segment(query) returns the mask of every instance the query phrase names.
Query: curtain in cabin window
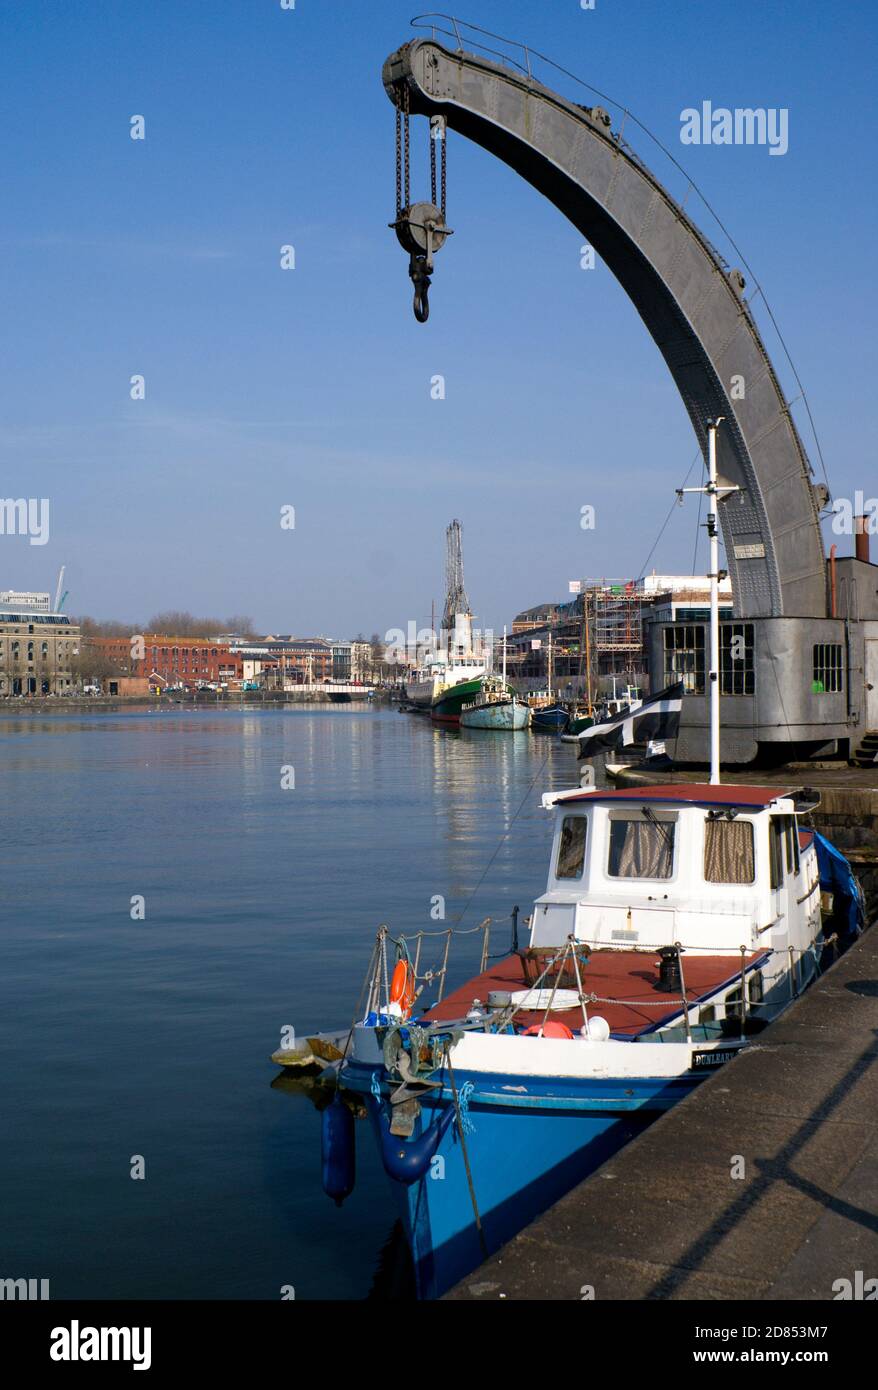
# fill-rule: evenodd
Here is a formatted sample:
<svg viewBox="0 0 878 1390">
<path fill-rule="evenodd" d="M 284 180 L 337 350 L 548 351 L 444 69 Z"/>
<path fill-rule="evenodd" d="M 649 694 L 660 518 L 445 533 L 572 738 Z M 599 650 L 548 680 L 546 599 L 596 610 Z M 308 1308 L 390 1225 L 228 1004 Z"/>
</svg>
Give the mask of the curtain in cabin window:
<svg viewBox="0 0 878 1390">
<path fill-rule="evenodd" d="M 755 870 L 753 824 L 745 821 L 721 819 L 717 820 L 705 820 L 704 877 L 707 882 L 743 884 L 755 882 Z"/>
<path fill-rule="evenodd" d="M 583 872 L 587 822 L 584 816 L 564 817 L 560 839 L 556 875 L 557 879 L 579 879 Z"/>
<path fill-rule="evenodd" d="M 611 821 L 608 874 L 615 877 L 660 879 L 672 877 L 675 822 L 616 818 Z"/>
</svg>

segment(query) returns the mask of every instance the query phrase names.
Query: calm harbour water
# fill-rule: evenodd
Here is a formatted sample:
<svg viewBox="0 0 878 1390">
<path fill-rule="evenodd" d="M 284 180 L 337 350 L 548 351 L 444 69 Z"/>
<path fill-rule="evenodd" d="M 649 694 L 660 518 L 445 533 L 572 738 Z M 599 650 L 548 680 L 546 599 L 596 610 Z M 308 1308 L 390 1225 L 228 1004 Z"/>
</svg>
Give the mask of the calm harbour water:
<svg viewBox="0 0 878 1390">
<path fill-rule="evenodd" d="M 435 730 L 426 720 L 383 708 L 335 706 L 6 717 L 0 720 L 0 754 L 4 768 L 3 861 L 0 876 L 0 1036 L 4 1125 L 0 1137 L 2 1277 L 50 1278 L 52 1298 L 279 1298 L 282 1285 L 293 1285 L 297 1298 L 357 1299 L 367 1296 L 395 1219 L 389 1189 L 365 1123 L 357 1126 L 358 1188 L 339 1212 L 320 1190 L 320 1116 L 307 1096 L 271 1087 L 278 1073 L 268 1060 L 287 1024 L 301 1034 L 350 1022 L 378 923 L 396 932 L 435 928 L 429 902 L 441 893 L 449 922 L 466 906 L 464 928 L 490 914 L 497 924 L 491 950 L 509 943 L 509 913 L 517 902 L 524 917 L 545 885 L 551 820 L 539 807 L 540 792 L 577 783 L 575 750 L 553 738 Z M 471 938 L 452 983 L 472 973 L 476 938 Z M 145 1159 L 145 1181 L 130 1178 L 133 1155 Z M 145 921 L 130 918 L 133 896 L 145 898 Z M 295 768 L 295 790 L 281 789 L 282 767 Z"/>
</svg>

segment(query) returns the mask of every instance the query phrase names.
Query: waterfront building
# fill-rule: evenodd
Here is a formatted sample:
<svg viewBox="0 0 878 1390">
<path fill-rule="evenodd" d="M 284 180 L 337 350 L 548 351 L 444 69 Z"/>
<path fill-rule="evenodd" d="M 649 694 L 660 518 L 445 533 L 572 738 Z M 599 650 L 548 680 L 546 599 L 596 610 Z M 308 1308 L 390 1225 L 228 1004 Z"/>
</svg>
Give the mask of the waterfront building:
<svg viewBox="0 0 878 1390">
<path fill-rule="evenodd" d="M 542 628 L 548 630 L 548 626 L 556 624 L 563 605 L 547 603 L 535 606 L 520 613 L 513 619 L 511 632 L 513 636 L 523 632 L 529 632 Z"/>
<path fill-rule="evenodd" d="M 654 572 L 637 580 L 582 580 L 581 591 L 565 604 L 541 604 L 519 613 L 513 621 L 508 656 L 508 673 L 525 689 L 545 686 L 547 679 L 547 654 L 551 634 L 554 687 L 567 695 L 585 689 L 584 634 L 587 621 L 590 648 L 588 665 L 591 672 L 593 693 L 611 691 L 614 681 L 640 686 L 648 684 L 649 658 L 649 624 L 656 621 L 681 625 L 680 643 L 685 646 L 690 636 L 685 627 L 708 619 L 709 582 L 705 576 L 658 575 Z M 720 611 L 730 614 L 734 603 L 729 578 L 720 584 Z"/>
<path fill-rule="evenodd" d="M 0 595 L 0 697 L 15 696 L 63 695 L 72 692 L 76 682 L 76 666 L 80 648 L 80 628 L 65 614 L 51 612 L 50 595 L 3 591 Z"/>
<path fill-rule="evenodd" d="M 243 667 L 242 659 L 225 644 L 206 638 L 181 637 L 153 633 L 120 637 L 91 637 L 84 639 L 84 648 L 93 652 L 116 674 L 147 678 L 159 685 L 196 685 L 204 683 L 220 684 L 241 679 Z M 132 645 L 142 636 L 144 658 L 132 657 Z"/>
<path fill-rule="evenodd" d="M 372 679 L 373 673 L 373 653 L 371 643 L 355 639 L 351 644 L 351 680 L 356 683 L 365 683 Z"/>
<path fill-rule="evenodd" d="M 349 682 L 352 678 L 352 642 L 335 642 L 332 647 L 332 678 L 334 682 Z"/>
</svg>

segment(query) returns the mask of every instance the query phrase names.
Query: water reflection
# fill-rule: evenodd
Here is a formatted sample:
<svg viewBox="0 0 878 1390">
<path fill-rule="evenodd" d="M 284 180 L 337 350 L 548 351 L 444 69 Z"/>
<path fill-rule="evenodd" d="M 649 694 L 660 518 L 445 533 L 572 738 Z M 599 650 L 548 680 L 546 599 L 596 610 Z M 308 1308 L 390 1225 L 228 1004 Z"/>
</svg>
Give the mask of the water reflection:
<svg viewBox="0 0 878 1390">
<path fill-rule="evenodd" d="M 436 730 L 427 719 L 361 706 L 210 708 L 6 717 L 0 720 L 7 800 L 0 928 L 0 1035 L 10 1124 L 0 1129 L 0 1161 L 5 1189 L 4 1256 L 10 1268 L 44 1268 L 61 1297 L 275 1297 L 282 1282 L 295 1285 L 298 1297 L 365 1298 L 395 1213 L 375 1147 L 358 1134 L 358 1187 L 340 1214 L 321 1196 L 318 1116 L 307 1085 L 271 1084 L 270 1054 L 285 1023 L 299 1034 L 346 1025 L 356 1005 L 376 927 L 386 920 L 395 931 L 442 928 L 429 914 L 434 895 L 446 897 L 446 922 L 494 917 L 505 946 L 510 908 L 520 902 L 524 916 L 545 882 L 550 822 L 538 805 L 541 792 L 577 782 L 574 750 L 554 739 Z M 152 1178 L 134 1206 L 112 1154 L 152 1154 Z M 57 1036 L 63 1019 L 66 1066 L 45 1069 L 46 1040 Z M 45 1201 L 63 1157 L 66 1198 L 63 1212 Z M 146 898 L 146 919 L 133 923 L 128 906 L 133 893 Z M 98 1251 L 89 1233 L 110 1227 L 118 1237 Z M 205 1045 L 222 1085 L 204 1086 Z M 281 791 L 280 768 L 296 767 L 296 790 Z M 155 1228 L 167 1233 L 156 1254 Z"/>
</svg>

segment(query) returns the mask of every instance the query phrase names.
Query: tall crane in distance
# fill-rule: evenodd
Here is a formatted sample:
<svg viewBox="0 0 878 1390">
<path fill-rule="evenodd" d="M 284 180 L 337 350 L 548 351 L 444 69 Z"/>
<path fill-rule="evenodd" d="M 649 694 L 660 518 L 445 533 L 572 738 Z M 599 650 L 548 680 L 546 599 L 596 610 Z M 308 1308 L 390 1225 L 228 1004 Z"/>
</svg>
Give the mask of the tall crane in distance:
<svg viewBox="0 0 878 1390">
<path fill-rule="evenodd" d="M 68 591 L 62 589 L 66 566 L 62 565 L 58 578 L 53 608 L 53 613 L 58 613 L 62 611 L 63 604 L 67 597 Z"/>
<path fill-rule="evenodd" d="M 465 589 L 462 548 L 462 526 L 459 520 L 454 519 L 448 526 L 446 532 L 446 598 L 442 624 L 449 643 L 449 650 L 458 656 L 470 655 L 472 646 L 472 616 L 468 597 Z"/>
</svg>

